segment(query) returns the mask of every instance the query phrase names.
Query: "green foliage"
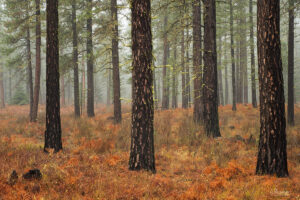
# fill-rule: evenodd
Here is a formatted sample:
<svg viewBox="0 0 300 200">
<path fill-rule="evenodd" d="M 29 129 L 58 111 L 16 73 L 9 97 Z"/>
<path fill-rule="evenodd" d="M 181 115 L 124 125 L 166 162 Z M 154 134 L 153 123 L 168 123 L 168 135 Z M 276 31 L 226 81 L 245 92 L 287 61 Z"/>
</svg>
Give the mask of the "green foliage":
<svg viewBox="0 0 300 200">
<path fill-rule="evenodd" d="M 24 89 L 22 87 L 18 87 L 15 92 L 14 95 L 11 100 L 10 104 L 13 105 L 24 105 L 29 103 L 29 99 L 27 94 L 25 94 Z"/>
</svg>

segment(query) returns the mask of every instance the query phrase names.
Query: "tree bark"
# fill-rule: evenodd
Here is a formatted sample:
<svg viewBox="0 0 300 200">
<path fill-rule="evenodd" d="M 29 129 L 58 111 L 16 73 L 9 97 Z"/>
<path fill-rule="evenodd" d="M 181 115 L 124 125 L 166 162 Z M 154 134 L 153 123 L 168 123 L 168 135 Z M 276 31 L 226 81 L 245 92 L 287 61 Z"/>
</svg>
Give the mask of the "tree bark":
<svg viewBox="0 0 300 200">
<path fill-rule="evenodd" d="M 202 87 L 202 53 L 201 49 L 202 47 L 202 43 L 201 22 L 201 0 L 194 0 L 193 3 L 193 59 L 194 75 L 195 79 L 194 80 L 194 111 L 193 115 L 194 119 L 195 122 L 200 123 L 203 118 L 203 110 Z"/>
<path fill-rule="evenodd" d="M 184 28 L 183 28 L 185 25 L 183 19 L 182 20 L 181 25 L 182 23 L 181 40 L 181 66 L 182 82 L 182 108 L 187 108 L 188 106 L 186 90 L 186 79 L 185 72 L 186 74 L 185 65 L 185 47 Z"/>
<path fill-rule="evenodd" d="M 187 18 L 186 33 L 186 67 L 185 65 L 186 69 L 186 92 L 187 104 L 190 109 L 191 105 L 191 96 L 190 89 L 191 85 L 190 74 L 190 60 L 189 51 L 190 47 L 189 34 L 189 30 L 188 25 L 189 23 Z"/>
<path fill-rule="evenodd" d="M 222 64 L 221 60 L 222 56 L 221 52 L 222 50 L 222 41 L 220 36 L 219 39 L 219 52 L 218 50 L 219 55 L 218 64 L 219 62 L 218 67 L 218 101 L 219 105 L 224 105 L 223 88 L 222 71 Z"/>
<path fill-rule="evenodd" d="M 64 74 L 62 74 L 61 77 L 61 105 L 62 107 L 65 106 L 65 101 L 66 103 L 65 98 L 65 85 Z"/>
<path fill-rule="evenodd" d="M 237 99 L 236 90 L 236 86 L 235 73 L 236 75 L 235 66 L 235 61 L 234 48 L 234 44 L 233 27 L 233 9 L 232 0 L 230 0 L 230 28 L 231 46 L 231 54 L 232 72 L 232 105 L 232 110 L 235 111 L 236 111 L 236 97 Z"/>
<path fill-rule="evenodd" d="M 289 23 L 288 42 L 288 116 L 287 114 L 288 119 L 288 121 L 287 119 L 289 125 L 293 126 L 295 125 L 294 114 L 294 0 L 289 0 Z"/>
<path fill-rule="evenodd" d="M 78 43 L 77 24 L 77 19 L 76 12 L 77 8 L 76 4 L 76 0 L 72 0 L 72 26 L 73 38 L 72 42 L 73 48 L 73 64 L 74 82 L 74 111 L 75 117 L 80 117 L 80 110 L 79 91 L 79 81 L 78 62 Z"/>
<path fill-rule="evenodd" d="M 204 125 L 207 136 L 212 137 L 219 137 L 221 136 L 219 128 L 218 105 L 217 90 L 218 90 L 217 75 L 217 63 L 216 40 L 216 4 L 215 0 L 204 0 L 205 11 L 204 12 L 204 68 L 203 79 L 204 83 L 203 92 L 204 117 Z"/>
<path fill-rule="evenodd" d="M 249 1 L 249 5 L 250 23 L 250 44 L 251 62 L 251 86 L 252 102 L 252 106 L 255 108 L 257 108 L 256 88 L 256 84 L 255 75 L 256 74 L 255 69 L 255 62 L 254 45 L 254 33 L 253 12 L 253 1 L 251 0 Z"/>
<path fill-rule="evenodd" d="M 242 87 L 242 99 L 244 104 L 248 104 L 248 80 L 247 57 L 247 46 L 246 35 L 247 35 L 245 26 L 243 26 L 247 23 L 246 21 L 246 17 L 245 15 L 246 11 L 243 6 L 241 10 L 242 11 L 241 22 L 241 32 L 240 42 L 241 40 L 240 46 L 241 50 L 240 54 L 241 54 L 240 60 L 241 70 L 242 82 L 243 80 Z"/>
<path fill-rule="evenodd" d="M 93 0 L 88 0 L 87 5 L 88 12 L 87 25 L 87 41 L 86 45 L 87 53 L 87 113 L 88 117 L 93 117 L 95 116 L 94 109 L 94 64 L 93 45 L 93 40 L 92 21 L 92 12 L 93 4 L 92 6 Z"/>
<path fill-rule="evenodd" d="M 163 37 L 164 45 L 163 62 L 163 91 L 162 108 L 163 110 L 169 108 L 169 79 L 167 71 L 168 66 L 169 48 L 168 34 L 167 30 L 168 22 L 168 17 L 167 13 L 164 17 L 164 39 Z"/>
<path fill-rule="evenodd" d="M 153 81 L 152 58 L 152 43 L 151 20 L 151 0 L 131 0 L 132 24 L 132 30 L 131 34 L 132 38 L 133 72 L 133 90 L 132 113 L 131 143 L 129 165 L 129 170 L 139 170 L 143 169 L 155 172 L 154 141 L 153 134 L 154 130 L 153 126 L 154 114 L 153 95 L 152 91 Z"/>
<path fill-rule="evenodd" d="M 224 102 L 226 106 L 229 102 L 229 92 L 228 77 L 228 72 L 227 61 L 225 64 L 225 70 L 224 68 L 225 74 L 225 102 Z M 225 47 L 224 55 L 226 60 L 227 60 L 227 47 Z M 224 39 L 226 42 L 227 37 L 226 35 Z"/>
<path fill-rule="evenodd" d="M 0 74 L 0 98 L 1 102 L 0 104 L 0 108 L 3 108 L 1 109 L 5 108 L 5 103 L 4 88 L 4 79 L 3 72 L 3 68 L 1 65 Z"/>
<path fill-rule="evenodd" d="M 275 174 L 279 177 L 284 177 L 288 176 L 286 142 L 286 129 L 283 80 L 281 55 L 280 32 L 280 1 L 259 0 L 257 3 L 257 16 L 258 22 L 257 26 L 258 50 L 259 81 L 260 95 L 260 129 L 259 150 L 257 160 L 256 174 Z"/>
<path fill-rule="evenodd" d="M 31 52 L 30 33 L 30 29 L 29 24 L 26 28 L 27 35 L 26 37 L 27 55 L 27 63 L 28 77 L 29 95 L 30 112 L 29 113 L 30 120 L 32 123 L 34 117 L 33 114 L 33 90 L 32 73 L 32 61 Z M 27 16 L 29 16 L 29 10 L 27 10 Z"/>
<path fill-rule="evenodd" d="M 176 43 L 175 41 L 174 48 L 174 59 L 173 68 L 172 73 L 173 71 L 172 78 L 172 108 L 174 108 L 174 109 L 178 107 L 177 96 L 177 41 Z M 174 40 L 176 41 L 176 39 Z"/>
<path fill-rule="evenodd" d="M 111 70 L 110 69 L 106 70 L 108 71 L 108 76 L 107 91 L 107 104 L 108 106 L 111 105 L 111 78 L 112 80 L 111 75 Z"/>
<path fill-rule="evenodd" d="M 119 59 L 118 34 L 118 21 L 117 4 L 117 0 L 111 0 L 111 15 L 113 24 L 113 28 L 112 33 L 113 31 L 112 46 L 112 54 L 113 74 L 113 86 L 114 100 L 113 98 L 114 104 L 114 119 L 115 123 L 120 123 L 122 119 L 121 109 L 120 90 L 120 84 L 119 65 Z"/>
<path fill-rule="evenodd" d="M 48 152 L 50 149 L 54 149 L 54 152 L 59 152 L 62 148 L 61 131 L 60 108 L 59 71 L 59 51 L 58 28 L 59 19 L 58 16 L 58 0 L 47 0 L 47 6 L 46 10 L 47 16 L 47 37 L 46 60 L 46 71 L 47 69 L 46 78 L 46 90 L 47 94 L 46 105 L 46 121 L 45 142 L 44 151 Z"/>
</svg>

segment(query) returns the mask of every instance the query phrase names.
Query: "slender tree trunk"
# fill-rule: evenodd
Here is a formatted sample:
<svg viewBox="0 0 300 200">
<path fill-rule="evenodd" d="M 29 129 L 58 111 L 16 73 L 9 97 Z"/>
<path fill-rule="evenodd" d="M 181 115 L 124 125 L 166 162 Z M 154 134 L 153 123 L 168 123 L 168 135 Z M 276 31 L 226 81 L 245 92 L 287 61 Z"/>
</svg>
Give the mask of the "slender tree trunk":
<svg viewBox="0 0 300 200">
<path fill-rule="evenodd" d="M 160 99 L 162 99 L 161 96 L 161 79 L 160 72 L 159 72 L 156 74 L 160 76 L 157 77 L 157 84 L 158 82 L 157 87 L 157 95 L 158 105 L 160 105 L 162 100 Z"/>
<path fill-rule="evenodd" d="M 59 75 L 59 51 L 58 28 L 59 19 L 58 16 L 58 0 L 53 0 L 51 1 L 47 0 L 47 7 L 46 11 L 47 15 L 47 28 L 46 63 L 47 74 L 46 81 L 46 90 L 47 94 L 46 103 L 46 121 L 45 142 L 44 151 L 48 152 L 48 149 L 54 149 L 54 152 L 57 152 L 62 149 L 61 130 L 60 110 Z"/>
<path fill-rule="evenodd" d="M 215 0 L 204 0 L 205 11 L 204 12 L 204 69 L 203 80 L 204 84 L 203 91 L 204 116 L 204 125 L 207 136 L 213 137 L 217 137 L 221 136 L 219 128 L 218 105 L 217 92 L 218 88 L 217 77 L 217 63 L 216 40 L 216 4 Z"/>
<path fill-rule="evenodd" d="M 108 76 L 107 91 L 107 104 L 108 106 L 111 105 L 111 71 L 112 70 L 108 69 Z"/>
<path fill-rule="evenodd" d="M 228 76 L 228 70 L 227 61 L 225 64 L 225 70 L 224 68 L 225 74 L 225 104 L 226 106 L 229 102 L 229 91 Z M 225 47 L 224 54 L 226 61 L 227 59 L 227 45 Z M 226 41 L 227 38 L 226 35 L 224 40 Z"/>
<path fill-rule="evenodd" d="M 259 149 L 257 161 L 256 174 L 275 174 L 279 177 L 284 177 L 288 176 L 286 142 L 286 129 L 283 80 L 281 55 L 280 32 L 280 1 L 259 0 L 257 3 L 257 14 L 258 22 L 257 26 L 258 50 L 259 79 L 260 95 L 260 122 L 261 126 L 260 130 Z"/>
<path fill-rule="evenodd" d="M 93 47 L 93 43 L 92 18 L 92 12 L 93 4 L 92 6 L 93 0 L 88 0 L 87 5 L 88 10 L 87 27 L 87 48 L 86 46 L 87 52 L 87 113 L 88 117 L 93 117 L 95 116 L 94 109 L 94 62 Z"/>
<path fill-rule="evenodd" d="M 233 24 L 233 9 L 232 0 L 230 0 L 230 28 L 231 46 L 231 54 L 232 72 L 232 100 L 233 98 L 232 106 L 232 110 L 235 111 L 236 111 L 236 97 L 237 99 L 236 90 L 236 86 L 235 73 L 236 75 L 235 68 L 235 62 L 234 47 Z"/>
<path fill-rule="evenodd" d="M 8 82 L 9 86 L 8 84 L 9 89 L 8 87 L 9 91 L 8 92 L 9 94 L 9 101 L 11 101 L 12 97 L 12 78 L 11 80 L 12 75 L 12 71 L 13 70 L 9 69 L 9 80 L 8 78 L 9 84 Z"/>
<path fill-rule="evenodd" d="M 247 34 L 246 29 L 244 25 L 246 24 L 246 18 L 245 14 L 246 12 L 243 6 L 241 10 L 242 11 L 241 22 L 241 30 L 240 35 L 241 33 L 240 42 L 240 50 L 241 48 L 240 57 L 240 61 L 242 82 L 242 86 L 243 88 L 241 89 L 242 93 L 241 95 L 242 97 L 242 102 L 246 104 L 248 104 L 248 85 L 247 58 L 247 45 L 246 36 Z"/>
<path fill-rule="evenodd" d="M 295 122 L 294 121 L 294 0 L 289 0 L 289 23 L 288 42 L 288 116 L 287 114 L 288 120 L 288 124 L 292 126 L 294 126 Z"/>
<path fill-rule="evenodd" d="M 219 62 L 218 69 L 218 97 L 219 105 L 224 105 L 223 88 L 222 71 L 222 64 L 221 60 L 222 56 L 221 52 L 222 50 L 222 41 L 220 36 L 219 39 L 219 55 L 218 64 Z"/>
<path fill-rule="evenodd" d="M 131 146 L 130 152 L 129 167 L 130 170 L 139 170 L 143 169 L 151 171 L 155 174 L 154 140 L 153 135 L 154 130 L 153 123 L 154 117 L 153 96 L 152 91 L 153 81 L 152 58 L 152 43 L 151 20 L 151 0 L 131 0 L 132 22 L 132 44 L 133 66 L 133 91 L 132 114 Z"/>
<path fill-rule="evenodd" d="M 185 26 L 183 19 L 181 25 L 182 23 L 181 44 L 181 58 L 182 78 L 182 108 L 187 108 L 188 106 L 186 90 L 186 77 L 185 72 L 186 74 L 185 65 L 185 47 L 184 28 L 183 30 L 184 24 Z"/>
<path fill-rule="evenodd" d="M 61 77 L 61 105 L 62 107 L 65 106 L 65 85 L 64 74 L 62 74 Z"/>
<path fill-rule="evenodd" d="M 30 121 L 34 121 L 33 118 L 33 90 L 32 73 L 32 63 L 31 52 L 30 33 L 30 29 L 29 24 L 26 28 L 27 35 L 26 37 L 27 55 L 27 63 L 28 77 L 29 95 L 30 113 L 29 112 Z M 28 15 L 29 17 L 29 13 L 27 13 Z M 28 10 L 27 12 L 29 12 Z"/>
<path fill-rule="evenodd" d="M 83 62 L 82 64 L 82 83 L 80 84 L 82 84 L 81 88 L 82 86 L 81 95 L 81 113 L 85 113 L 82 111 L 84 111 L 85 105 L 86 89 L 85 84 L 86 81 L 85 78 L 86 74 L 85 76 L 85 67 Z M 84 61 L 83 59 L 82 61 Z"/>
<path fill-rule="evenodd" d="M 162 109 L 168 109 L 169 107 L 169 79 L 167 71 L 168 65 L 169 44 L 168 37 L 167 26 L 168 28 L 168 15 L 165 15 L 164 20 L 164 39 L 163 37 L 164 45 L 163 62 L 163 94 L 162 105 Z"/>
<path fill-rule="evenodd" d="M 0 74 L 0 99 L 1 101 L 0 108 L 3 108 L 1 109 L 5 108 L 5 103 L 4 88 L 4 79 L 3 72 L 3 68 L 1 65 Z"/>
<path fill-rule="evenodd" d="M 252 106 L 255 108 L 257 108 L 256 88 L 255 71 L 255 63 L 254 46 L 254 33 L 253 12 L 253 2 L 254 1 L 250 0 L 249 5 L 250 23 L 250 44 L 251 62 L 251 86 L 252 102 Z"/>
<path fill-rule="evenodd" d="M 186 90 L 185 94 L 186 92 L 187 103 L 188 107 L 191 107 L 191 98 L 190 89 L 191 85 L 190 76 L 190 61 L 189 50 L 190 46 L 189 37 L 189 33 L 188 22 L 187 20 L 186 31 L 186 39 L 187 37 L 186 42 Z"/>
<path fill-rule="evenodd" d="M 195 79 L 194 80 L 194 117 L 194 121 L 198 123 L 200 123 L 203 118 L 203 112 L 202 89 L 202 50 L 201 52 L 202 45 L 201 36 L 202 38 L 201 27 L 201 0 L 194 0 L 193 3 L 193 63 L 194 71 L 193 69 Z"/>
<path fill-rule="evenodd" d="M 159 106 L 157 105 L 159 105 L 158 94 L 157 86 L 156 81 L 155 69 L 156 69 L 154 65 L 153 70 L 153 79 L 154 91 L 154 95 L 153 95 L 154 97 L 155 109 L 158 109 Z"/>
<path fill-rule="evenodd" d="M 35 78 L 34 90 L 33 99 L 33 105 L 31 121 L 34 122 L 37 120 L 38 108 L 39 101 L 40 87 L 41 66 L 41 30 L 40 11 L 40 0 L 35 0 L 36 8 L 36 59 Z"/>
<path fill-rule="evenodd" d="M 172 108 L 174 108 L 174 109 L 178 107 L 177 98 L 177 41 L 176 43 L 175 41 L 174 48 L 174 60 L 172 74 Z M 176 39 L 174 40 L 176 41 Z"/>
<path fill-rule="evenodd" d="M 76 12 L 77 8 L 76 4 L 76 0 L 72 0 L 72 26 L 73 38 L 72 42 L 73 48 L 73 64 L 74 82 L 74 111 L 75 117 L 80 117 L 80 110 L 79 91 L 79 81 L 78 62 L 78 43 L 77 24 L 77 19 Z"/>
<path fill-rule="evenodd" d="M 120 84 L 119 65 L 119 59 L 118 34 L 118 23 L 117 4 L 117 0 L 111 0 L 111 14 L 113 25 L 113 29 L 112 48 L 112 54 L 113 74 L 113 90 L 114 96 L 113 101 L 114 99 L 114 119 L 115 123 L 120 123 L 122 118 L 121 111 L 120 89 Z"/>
<path fill-rule="evenodd" d="M 236 67 L 236 72 L 237 86 L 236 84 L 237 90 L 237 103 L 239 103 L 239 104 L 243 102 L 243 75 L 241 68 L 241 43 L 242 42 L 238 41 L 238 46 L 236 52 L 237 52 Z M 240 27 L 239 29 L 239 33 L 241 31 Z"/>
</svg>

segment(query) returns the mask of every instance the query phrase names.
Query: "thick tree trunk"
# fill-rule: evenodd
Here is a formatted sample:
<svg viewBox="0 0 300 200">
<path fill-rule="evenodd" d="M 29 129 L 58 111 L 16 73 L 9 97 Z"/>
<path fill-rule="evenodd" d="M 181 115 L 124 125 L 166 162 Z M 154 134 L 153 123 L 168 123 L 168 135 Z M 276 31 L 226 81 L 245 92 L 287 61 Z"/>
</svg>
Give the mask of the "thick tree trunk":
<svg viewBox="0 0 300 200">
<path fill-rule="evenodd" d="M 114 119 L 115 123 L 120 123 L 122 119 L 121 110 L 120 88 L 120 84 L 119 65 L 119 59 L 118 34 L 118 21 L 117 4 L 117 0 L 111 0 L 111 15 L 113 24 L 112 51 L 112 55 L 113 75 L 113 87 L 114 99 L 113 97 L 114 105 Z"/>
<path fill-rule="evenodd" d="M 295 122 L 294 121 L 294 0 L 289 0 L 289 23 L 288 42 L 288 116 L 287 114 L 288 120 L 288 124 L 292 126 L 294 126 Z"/>
<path fill-rule="evenodd" d="M 251 86 L 252 102 L 252 106 L 255 108 L 257 108 L 256 88 L 255 71 L 255 62 L 254 45 L 254 33 L 253 12 L 253 1 L 251 0 L 249 1 L 249 5 L 250 23 L 250 44 L 251 62 Z"/>
<path fill-rule="evenodd" d="M 139 170 L 143 169 L 155 172 L 154 141 L 153 134 L 154 130 L 153 123 L 154 117 L 153 96 L 152 91 L 153 81 L 152 58 L 152 43 L 151 20 L 151 0 L 131 0 L 132 22 L 132 44 L 133 66 L 133 90 L 132 113 L 131 147 L 129 165 L 129 170 Z"/>
<path fill-rule="evenodd" d="M 32 73 L 32 64 L 31 51 L 30 34 L 30 29 L 28 25 L 26 28 L 27 35 L 26 37 L 27 55 L 27 63 L 28 77 L 29 95 L 30 113 L 29 112 L 30 121 L 34 121 L 33 118 L 33 90 Z M 29 17 L 29 12 L 28 15 Z"/>
<path fill-rule="evenodd" d="M 206 135 L 212 137 L 217 137 L 221 136 L 219 128 L 218 106 L 217 89 L 218 91 L 217 74 L 217 63 L 216 40 L 216 4 L 215 0 L 204 0 L 205 11 L 204 12 L 204 67 L 203 80 L 204 84 L 203 91 L 204 118 L 204 123 Z"/>
<path fill-rule="evenodd" d="M 202 43 L 201 39 L 202 35 L 201 30 L 201 0 L 194 0 L 193 3 L 193 57 L 194 77 L 195 77 L 194 82 L 194 110 L 193 114 L 194 120 L 195 122 L 200 123 L 203 118 L 203 111 L 202 90 L 202 52 L 201 47 L 202 49 Z"/>
<path fill-rule="evenodd" d="M 232 72 L 232 105 L 232 110 L 235 111 L 236 111 L 236 97 L 237 99 L 236 90 L 236 86 L 235 73 L 236 75 L 235 66 L 235 62 L 234 47 L 233 24 L 233 9 L 232 0 L 230 0 L 230 29 L 231 47 L 231 54 Z"/>
<path fill-rule="evenodd" d="M 280 32 L 280 1 L 259 0 L 257 3 L 257 16 L 258 22 L 257 26 L 258 50 L 259 79 L 260 97 L 260 134 L 256 173 L 260 175 L 265 174 L 275 174 L 279 177 L 284 177 L 288 176 L 286 142 L 286 129 L 283 80 L 281 55 Z"/>
<path fill-rule="evenodd" d="M 33 107 L 31 121 L 34 122 L 37 120 L 38 108 L 39 101 L 40 87 L 41 66 L 41 30 L 40 11 L 40 0 L 35 0 L 36 8 L 36 59 L 35 78 L 34 90 L 33 99 Z"/>
<path fill-rule="evenodd" d="M 47 74 L 46 79 L 46 90 L 47 94 L 46 103 L 46 121 L 45 142 L 44 151 L 48 152 L 49 149 L 54 149 L 54 152 L 57 152 L 62 149 L 61 130 L 60 109 L 59 74 L 59 51 L 58 28 L 59 19 L 58 16 L 58 0 L 47 0 L 47 7 L 46 11 L 47 15 L 47 28 L 46 63 Z"/>
<path fill-rule="evenodd" d="M 77 8 L 76 4 L 76 0 L 72 0 L 72 26 L 73 38 L 72 42 L 73 48 L 73 64 L 74 82 L 74 111 L 75 117 L 80 117 L 80 110 L 79 91 L 79 81 L 78 62 L 78 43 L 77 24 L 77 19 L 76 12 Z"/>
<path fill-rule="evenodd" d="M 167 30 L 168 24 L 168 17 L 169 16 L 165 15 L 164 20 L 164 39 L 163 37 L 164 45 L 163 62 L 163 91 L 162 108 L 163 110 L 169 108 L 169 77 L 167 72 L 168 70 L 168 66 L 169 48 L 168 34 Z"/>
<path fill-rule="evenodd" d="M 92 11 L 93 5 L 92 7 L 93 0 L 88 0 L 87 5 L 88 12 L 87 25 L 87 44 L 86 42 L 87 48 L 86 46 L 87 52 L 87 113 L 88 117 L 93 117 L 95 116 L 94 109 L 94 64 L 93 45 L 93 40 L 92 21 Z"/>
</svg>

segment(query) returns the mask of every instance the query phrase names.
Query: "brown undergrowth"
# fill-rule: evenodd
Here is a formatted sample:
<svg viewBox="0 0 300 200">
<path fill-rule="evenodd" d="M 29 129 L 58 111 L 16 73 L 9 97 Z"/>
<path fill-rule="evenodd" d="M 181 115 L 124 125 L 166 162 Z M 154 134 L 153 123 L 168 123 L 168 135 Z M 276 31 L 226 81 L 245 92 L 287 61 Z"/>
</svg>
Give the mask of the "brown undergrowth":
<svg viewBox="0 0 300 200">
<path fill-rule="evenodd" d="M 287 127 L 288 143 L 288 160 L 290 177 L 280 179 L 270 176 L 255 176 L 255 170 L 257 147 L 259 132 L 259 112 L 250 105 L 238 105 L 238 112 L 232 112 L 230 105 L 220 107 L 220 125 L 222 137 L 217 139 L 207 138 L 203 133 L 202 127 L 193 123 L 192 110 L 186 110 L 180 109 L 164 111 L 156 111 L 155 116 L 155 137 L 156 163 L 157 173 L 153 174 L 144 171 L 134 172 L 128 170 L 128 165 L 130 138 L 130 106 L 125 106 L 122 125 L 114 125 L 110 118 L 112 109 L 98 106 L 96 110 L 96 117 L 91 119 L 84 116 L 80 119 L 73 118 L 72 107 L 62 108 L 63 151 L 56 154 L 43 154 L 44 114 L 44 107 L 41 107 L 37 124 L 28 122 L 28 108 L 24 106 L 11 106 L 0 111 L 0 199 L 128 199 L 262 199 L 300 199 L 300 108 L 296 106 L 296 127 Z M 39 168 L 43 175 L 42 181 L 27 181 L 20 178 L 21 174 L 33 168 Z M 15 185 L 11 186 L 7 183 L 8 177 L 14 169 L 19 175 L 19 179 Z"/>
</svg>

